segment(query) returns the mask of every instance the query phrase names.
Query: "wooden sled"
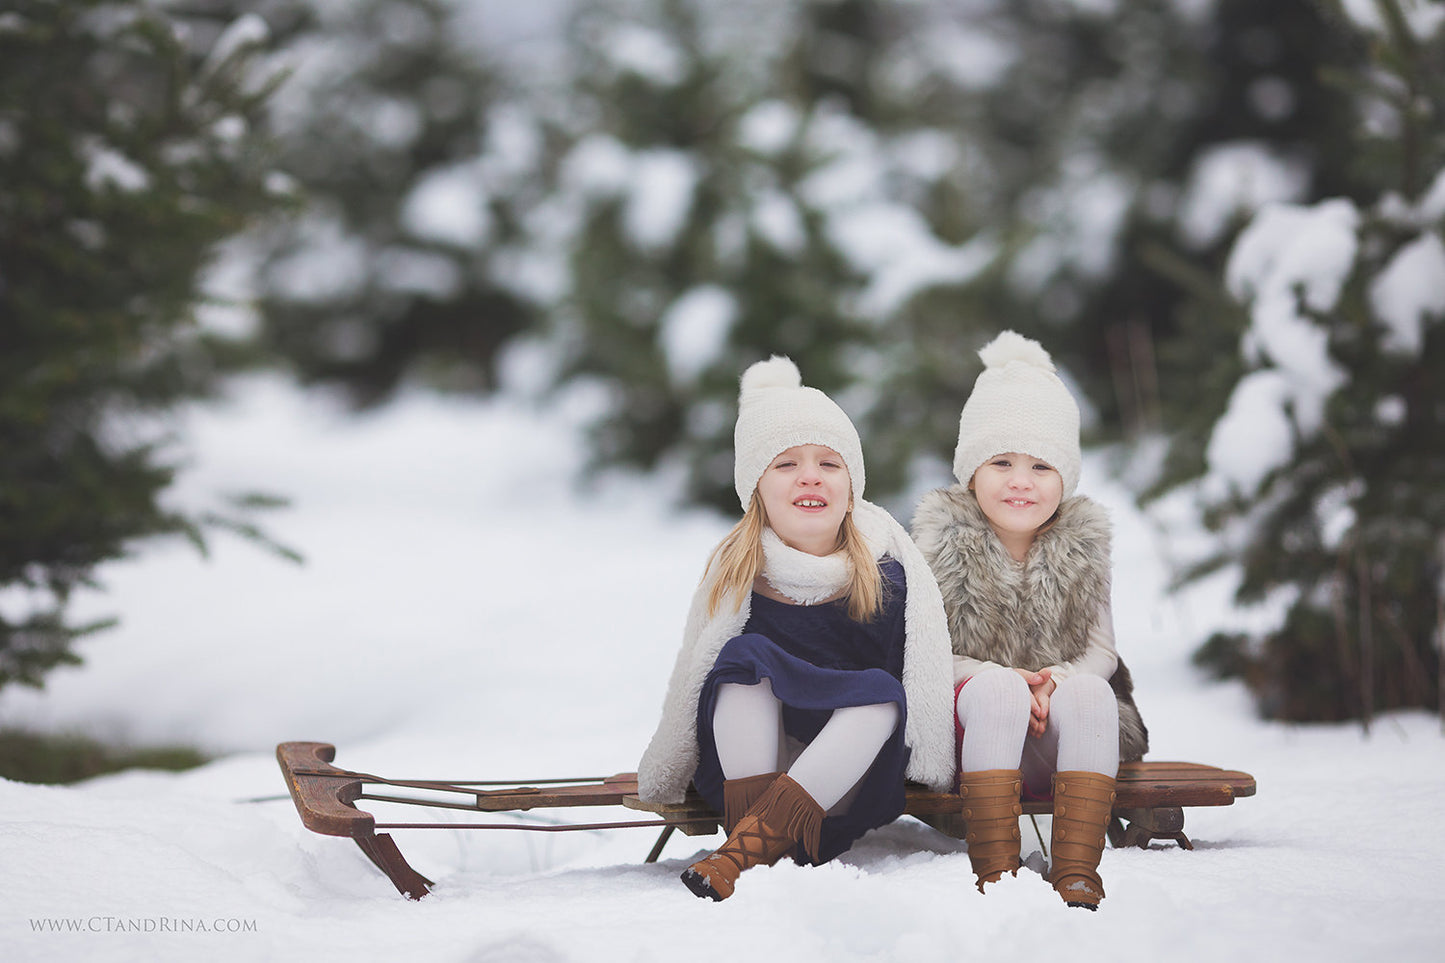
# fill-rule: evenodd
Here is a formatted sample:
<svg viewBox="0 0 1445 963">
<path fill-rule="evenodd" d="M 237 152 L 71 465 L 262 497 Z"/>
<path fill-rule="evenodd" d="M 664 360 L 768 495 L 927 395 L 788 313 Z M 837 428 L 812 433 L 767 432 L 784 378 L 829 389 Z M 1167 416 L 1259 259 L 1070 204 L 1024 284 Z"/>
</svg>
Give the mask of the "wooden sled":
<svg viewBox="0 0 1445 963">
<path fill-rule="evenodd" d="M 486 829 L 555 832 L 626 828 L 660 828 L 660 835 L 645 860 L 655 862 L 675 828 L 688 835 L 710 835 L 719 831 L 719 815 L 693 792 L 680 804 L 650 804 L 639 799 L 635 772 L 611 776 L 514 782 L 462 782 L 421 779 L 392 779 L 333 767 L 335 746 L 317 742 L 287 742 L 277 746 L 277 758 L 304 827 L 322 835 L 350 837 L 406 898 L 418 900 L 435 884 L 409 866 L 386 829 Z M 1183 808 L 1199 806 L 1222 806 L 1256 793 L 1255 779 L 1248 774 L 1194 763 L 1149 761 L 1123 764 L 1119 773 L 1116 799 L 1108 834 L 1113 847 L 1147 847 L 1153 839 L 1170 839 L 1186 850 L 1194 847 L 1183 831 Z M 621 807 L 651 814 L 650 818 L 590 823 L 382 822 L 354 805 L 361 800 L 483 813 L 513 812 L 570 807 Z M 909 784 L 905 812 L 951 836 L 965 838 L 960 797 Z M 1050 814 L 1052 802 L 1023 802 L 1024 814 Z"/>
</svg>

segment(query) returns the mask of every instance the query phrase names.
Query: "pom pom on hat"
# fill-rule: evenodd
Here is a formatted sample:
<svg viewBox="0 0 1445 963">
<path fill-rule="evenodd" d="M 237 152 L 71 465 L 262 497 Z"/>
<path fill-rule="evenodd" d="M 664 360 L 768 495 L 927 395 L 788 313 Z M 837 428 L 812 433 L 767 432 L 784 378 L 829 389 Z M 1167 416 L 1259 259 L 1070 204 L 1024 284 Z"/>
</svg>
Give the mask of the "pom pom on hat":
<svg viewBox="0 0 1445 963">
<path fill-rule="evenodd" d="M 795 363 L 790 358 L 783 356 L 773 356 L 768 360 L 755 363 L 746 370 L 741 378 L 740 399 L 751 392 L 771 388 L 802 388 L 801 374 Z"/>
<path fill-rule="evenodd" d="M 746 511 L 758 482 L 770 462 L 781 452 L 801 444 L 821 444 L 839 453 L 849 473 L 853 498 L 862 498 L 865 480 L 861 443 L 857 431 L 843 410 L 820 390 L 802 385 L 801 375 L 794 361 L 782 355 L 752 364 L 740 379 L 739 414 L 735 429 L 735 486 L 742 507 Z"/>
<path fill-rule="evenodd" d="M 1064 498 L 1075 493 L 1081 469 L 1078 405 L 1058 375 L 1049 353 L 1037 342 L 1007 330 L 978 352 L 985 365 L 961 414 L 959 436 L 954 461 L 954 474 L 966 486 L 978 468 L 998 453 L 1018 451 L 1039 459 L 1056 468 L 1062 477 Z"/>
<path fill-rule="evenodd" d="M 992 341 L 977 353 L 987 368 L 1000 368 L 1014 361 L 1033 365 L 1051 372 L 1057 371 L 1049 354 L 1038 342 L 1010 330 L 1001 333 Z"/>
</svg>

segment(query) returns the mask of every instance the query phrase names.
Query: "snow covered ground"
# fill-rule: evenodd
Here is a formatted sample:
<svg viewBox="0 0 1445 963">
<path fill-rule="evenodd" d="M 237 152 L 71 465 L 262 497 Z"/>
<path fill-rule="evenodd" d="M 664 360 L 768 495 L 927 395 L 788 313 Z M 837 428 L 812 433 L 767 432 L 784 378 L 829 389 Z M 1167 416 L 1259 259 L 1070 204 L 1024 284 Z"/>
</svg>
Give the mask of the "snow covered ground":
<svg viewBox="0 0 1445 963">
<path fill-rule="evenodd" d="M 1102 869 L 1109 895 L 1097 915 L 1065 908 L 1039 876 L 1042 862 L 1026 825 L 1029 868 L 978 895 L 961 845 L 907 818 L 869 836 L 834 865 L 753 870 L 726 904 L 696 900 L 676 880 L 688 859 L 721 839 L 672 838 L 658 865 L 643 865 L 651 831 L 556 834 L 413 831 L 394 834 L 413 865 L 440 884 L 422 903 L 405 901 L 350 843 L 303 830 L 272 757 L 275 742 L 306 738 L 339 744 L 339 765 L 398 775 L 522 779 L 631 770 L 651 731 L 693 583 L 724 521 L 669 511 L 655 484 L 613 481 L 584 496 L 572 484 L 583 452 L 558 421 L 505 402 L 475 404 L 415 397 L 359 421 L 262 379 L 229 408 L 195 412 L 187 426 L 197 459 L 179 494 L 190 499 L 217 488 L 264 488 L 292 495 L 296 506 L 267 520 L 269 531 L 308 556 L 299 569 L 234 540 L 218 539 L 210 562 L 177 545 L 103 572 L 108 593 L 83 600 L 86 613 L 120 613 L 122 628 L 86 641 L 84 667 L 54 672 L 45 693 L 0 692 L 0 723 L 121 734 L 137 742 L 188 740 L 223 754 L 215 763 L 185 774 L 128 773 L 65 789 L 0 782 L 0 957 L 6 960 L 248 960 L 313 959 L 479 961 L 733 960 L 933 961 L 1054 955 L 1083 960 L 1198 961 L 1274 959 L 1289 951 L 1313 962 L 1439 960 L 1445 747 L 1438 720 L 1419 712 L 1380 719 L 1367 738 L 1357 726 L 1288 726 L 1256 722 L 1239 688 L 1202 683 L 1186 660 L 1195 641 L 1230 615 L 1223 580 L 1175 597 L 1163 593 L 1169 547 L 1092 462 L 1081 487 L 1110 505 L 1117 527 L 1115 608 L 1121 650 L 1133 670 L 1155 757 L 1208 762 L 1254 773 L 1260 793 L 1229 808 L 1188 810 L 1186 828 L 1197 849 L 1107 850 Z"/>
</svg>

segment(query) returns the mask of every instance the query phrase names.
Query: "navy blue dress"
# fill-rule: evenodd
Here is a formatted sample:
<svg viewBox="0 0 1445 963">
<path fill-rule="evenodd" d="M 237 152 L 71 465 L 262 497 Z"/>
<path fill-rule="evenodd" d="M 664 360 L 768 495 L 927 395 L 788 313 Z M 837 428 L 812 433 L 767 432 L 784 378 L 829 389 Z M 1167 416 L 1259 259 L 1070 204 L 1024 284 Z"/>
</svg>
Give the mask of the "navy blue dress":
<svg viewBox="0 0 1445 963">
<path fill-rule="evenodd" d="M 885 604 L 870 622 L 859 623 L 848 617 L 846 599 L 812 606 L 787 604 L 753 593 L 744 632 L 725 643 L 702 687 L 697 720 L 700 760 L 693 779 L 697 790 L 720 813 L 723 809 L 723 776 L 715 748 L 712 721 L 719 686 L 726 683 L 753 685 L 766 678 L 783 706 L 782 721 L 786 734 L 806 744 L 814 739 L 837 707 L 894 703 L 898 709 L 898 724 L 862 780 L 858 793 L 846 811 L 823 819 L 817 863 L 826 862 L 847 850 L 858 837 L 899 817 L 905 806 L 905 773 L 910 752 L 903 739 L 906 717 L 906 699 L 903 687 L 905 580 L 901 564 L 887 557 L 881 563 Z M 799 846 L 794 858 L 801 862 L 811 861 Z"/>
</svg>

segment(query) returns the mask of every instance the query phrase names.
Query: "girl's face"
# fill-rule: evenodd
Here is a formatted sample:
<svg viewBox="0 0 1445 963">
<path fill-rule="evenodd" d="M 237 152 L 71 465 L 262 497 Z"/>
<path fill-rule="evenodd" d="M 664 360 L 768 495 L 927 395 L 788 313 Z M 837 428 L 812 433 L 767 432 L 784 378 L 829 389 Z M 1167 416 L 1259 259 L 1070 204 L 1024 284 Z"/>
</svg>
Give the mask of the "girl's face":
<svg viewBox="0 0 1445 963">
<path fill-rule="evenodd" d="M 837 452 L 824 446 L 808 444 L 789 448 L 774 458 L 759 480 L 758 489 L 769 524 L 778 536 L 791 547 L 815 555 L 829 555 L 836 549 L 839 531 L 851 501 L 851 480 L 842 458 Z"/>
<path fill-rule="evenodd" d="M 1048 464 L 1023 453 L 1010 452 L 997 455 L 976 470 L 971 483 L 981 509 L 1000 539 L 1015 558 L 1022 558 L 1038 529 L 1052 518 L 1062 499 L 1063 484 L 1061 474 Z"/>
</svg>

